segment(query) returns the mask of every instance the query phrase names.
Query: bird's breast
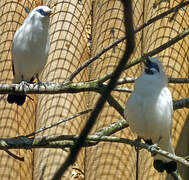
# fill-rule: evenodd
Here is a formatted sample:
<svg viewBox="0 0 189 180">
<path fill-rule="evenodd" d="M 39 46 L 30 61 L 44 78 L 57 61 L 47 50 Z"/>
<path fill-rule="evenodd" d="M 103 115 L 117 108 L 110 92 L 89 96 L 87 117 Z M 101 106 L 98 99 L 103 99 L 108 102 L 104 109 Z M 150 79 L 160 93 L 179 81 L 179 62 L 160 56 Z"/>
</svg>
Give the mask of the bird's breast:
<svg viewBox="0 0 189 180">
<path fill-rule="evenodd" d="M 22 74 L 24 76 L 24 80 L 28 81 L 29 80 L 43 69 L 47 59 L 49 47 L 49 42 L 48 29 L 44 30 L 44 29 L 40 27 L 32 26 L 29 23 L 26 27 L 26 25 L 20 28 L 16 33 L 13 41 L 12 52 L 15 71 L 15 77 L 16 75 L 19 82 Z"/>
<path fill-rule="evenodd" d="M 162 90 L 153 92 L 153 94 L 143 95 L 139 94 L 135 92 L 130 96 L 126 105 L 128 119 L 130 128 L 140 136 L 146 139 L 153 139 L 157 140 L 160 137 L 165 135 L 163 134 L 168 134 L 170 130 L 171 126 L 171 124 L 172 108 L 170 103 L 172 100 L 167 89 L 168 88 L 163 88 Z"/>
</svg>

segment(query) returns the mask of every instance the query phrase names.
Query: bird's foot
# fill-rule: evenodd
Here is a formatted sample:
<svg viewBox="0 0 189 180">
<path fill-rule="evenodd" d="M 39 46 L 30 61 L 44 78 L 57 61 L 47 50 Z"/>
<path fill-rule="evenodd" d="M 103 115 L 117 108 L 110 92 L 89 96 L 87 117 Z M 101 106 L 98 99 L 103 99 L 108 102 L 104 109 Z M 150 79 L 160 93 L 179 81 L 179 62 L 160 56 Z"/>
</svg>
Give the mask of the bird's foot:
<svg viewBox="0 0 189 180">
<path fill-rule="evenodd" d="M 152 156 L 155 156 L 156 154 L 157 153 L 153 152 L 155 149 L 159 149 L 158 145 L 157 144 L 153 144 L 151 145 L 150 145 L 148 149 L 151 151 Z"/>
<path fill-rule="evenodd" d="M 26 92 L 26 85 L 29 89 L 30 85 L 31 84 L 27 82 L 22 80 L 19 85 L 19 88 L 24 91 L 25 94 Z"/>
<path fill-rule="evenodd" d="M 135 139 L 133 144 L 135 145 L 135 149 L 136 151 L 142 149 L 138 146 L 136 145 L 139 144 L 141 142 L 141 138 L 139 137 L 136 139 Z"/>
<path fill-rule="evenodd" d="M 42 82 L 39 80 L 39 76 L 37 72 L 36 77 L 37 81 L 34 85 L 34 88 L 36 86 L 41 87 L 39 86 L 44 86 L 45 90 L 46 88 L 46 84 Z"/>
<path fill-rule="evenodd" d="M 41 87 L 39 86 L 44 86 L 45 90 L 46 88 L 46 83 L 42 82 L 38 80 L 34 85 L 34 88 L 36 86 Z"/>
</svg>

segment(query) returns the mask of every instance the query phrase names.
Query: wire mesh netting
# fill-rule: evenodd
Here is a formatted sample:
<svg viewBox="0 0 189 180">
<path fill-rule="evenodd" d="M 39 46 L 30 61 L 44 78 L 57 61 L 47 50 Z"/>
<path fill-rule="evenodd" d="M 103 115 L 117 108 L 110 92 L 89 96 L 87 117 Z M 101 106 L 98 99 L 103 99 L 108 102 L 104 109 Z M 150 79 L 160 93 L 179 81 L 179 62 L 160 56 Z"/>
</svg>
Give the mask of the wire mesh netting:
<svg viewBox="0 0 189 180">
<path fill-rule="evenodd" d="M 125 37 L 125 32 L 123 14 L 123 7 L 121 1 L 117 0 L 98 0 L 94 1 L 88 0 L 63 0 L 43 1 L 35 0 L 31 1 L 27 0 L 0 0 L 0 77 L 1 83 L 11 83 L 13 78 L 11 66 L 12 62 L 11 49 L 12 40 L 15 32 L 21 25 L 27 15 L 25 8 L 27 8 L 31 11 L 34 7 L 41 5 L 48 5 L 53 11 L 50 23 L 50 35 L 51 45 L 47 63 L 43 71 L 39 76 L 42 81 L 62 82 L 67 78 L 79 67 L 86 61 L 120 38 Z M 1 137 L 14 137 L 28 134 L 40 128 L 58 121 L 63 118 L 94 107 L 100 95 L 95 92 L 88 91 L 88 92 L 56 94 L 50 95 L 45 94 L 41 95 L 31 95 L 34 101 L 28 99 L 23 106 L 19 107 L 15 105 L 11 105 L 6 102 L 7 94 L 1 95 L 0 104 L 1 109 L 0 113 L 1 121 L 0 120 Z M 135 148 L 129 145 L 118 143 L 102 142 L 94 146 L 82 148 L 77 159 L 76 163 L 67 170 L 62 179 L 136 179 L 136 153 Z M 69 152 L 69 149 L 42 149 L 28 150 L 22 149 L 10 150 L 15 154 L 24 158 L 24 162 L 16 160 L 10 156 L 4 151 L 0 151 L 1 166 L 0 171 L 0 178 L 5 179 L 51 179 L 56 171 L 65 160 Z M 188 5 L 152 23 L 135 34 L 135 49 L 130 60 L 131 61 L 153 50 L 162 45 L 181 33 L 189 27 L 189 13 Z M 164 66 L 165 71 L 168 77 L 177 78 L 189 78 L 189 40 L 187 35 L 186 37 L 157 54 L 160 58 Z M 112 48 L 104 53 L 96 60 L 78 74 L 73 80 L 74 82 L 87 81 L 99 78 L 113 71 L 118 63 L 124 52 L 126 46 L 123 40 L 122 42 Z M 136 29 L 155 16 L 168 10 L 182 2 L 181 0 L 171 1 L 154 1 L 146 0 L 136 1 L 132 1 L 133 7 L 134 28 Z M 174 112 L 173 122 L 172 137 L 173 143 L 177 154 L 181 156 L 187 156 L 188 149 L 188 108 L 182 108 Z M 165 173 L 159 173 L 153 169 L 153 158 L 150 153 L 145 150 L 140 150 L 139 155 L 138 174 L 140 179 L 160 179 L 171 178 Z M 84 115 L 55 127 L 49 129 L 36 136 L 46 136 L 66 134 L 79 134 L 84 126 L 88 116 Z M 122 119 L 121 115 L 108 103 L 106 103 L 91 132 L 91 134 L 111 123 Z M 172 93 L 173 99 L 181 99 L 187 97 L 189 88 L 187 83 L 180 84 L 169 83 L 169 88 Z M 121 77 L 129 77 L 136 78 L 143 70 L 142 62 L 128 69 L 122 73 Z M 125 92 L 114 91 L 110 94 L 124 107 L 127 99 L 130 94 Z M 115 136 L 133 139 L 137 137 L 128 127 L 114 134 Z M 179 163 L 179 171 L 185 180 L 188 176 L 188 169 Z M 133 84 L 125 84 L 120 87 L 133 89 Z"/>
</svg>

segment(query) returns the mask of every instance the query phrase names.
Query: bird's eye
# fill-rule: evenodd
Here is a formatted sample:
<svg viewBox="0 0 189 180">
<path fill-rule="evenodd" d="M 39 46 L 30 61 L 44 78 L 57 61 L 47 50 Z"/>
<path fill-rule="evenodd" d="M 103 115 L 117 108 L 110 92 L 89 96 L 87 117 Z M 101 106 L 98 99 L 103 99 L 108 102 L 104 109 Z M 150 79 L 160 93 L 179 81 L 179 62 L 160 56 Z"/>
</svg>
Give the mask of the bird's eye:
<svg viewBox="0 0 189 180">
<path fill-rule="evenodd" d="M 158 71 L 159 73 L 159 67 L 157 63 L 153 63 L 152 67 Z"/>
<path fill-rule="evenodd" d="M 46 13 L 43 9 L 39 9 L 37 10 L 41 15 L 45 16 L 46 14 Z"/>
<path fill-rule="evenodd" d="M 160 72 L 160 70 L 158 64 L 155 62 L 153 62 L 148 59 L 147 60 L 145 63 L 146 66 L 145 71 L 147 74 L 153 74 L 159 72 Z"/>
</svg>

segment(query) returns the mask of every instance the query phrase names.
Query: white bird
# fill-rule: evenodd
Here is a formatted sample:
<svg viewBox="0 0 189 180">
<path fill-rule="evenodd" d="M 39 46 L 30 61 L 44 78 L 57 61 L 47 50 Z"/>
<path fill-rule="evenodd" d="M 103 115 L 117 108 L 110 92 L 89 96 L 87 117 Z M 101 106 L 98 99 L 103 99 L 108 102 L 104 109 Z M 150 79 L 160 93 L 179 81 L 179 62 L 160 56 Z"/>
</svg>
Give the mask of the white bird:
<svg viewBox="0 0 189 180">
<path fill-rule="evenodd" d="M 12 66 L 14 78 L 12 83 L 29 82 L 33 82 L 35 76 L 40 83 L 38 76 L 44 67 L 46 63 L 50 46 L 49 35 L 49 26 L 51 10 L 48 6 L 38 6 L 32 10 L 24 21 L 23 25 L 17 30 L 14 36 L 12 46 L 12 57 L 13 61 Z M 15 103 L 18 105 L 22 105 L 25 101 L 27 95 L 19 95 L 9 94 L 7 99 L 9 103 Z"/>
<path fill-rule="evenodd" d="M 151 145 L 152 143 L 158 145 L 162 149 L 174 154 L 174 151 L 171 140 L 172 119 L 173 109 L 172 97 L 167 85 L 167 79 L 163 70 L 163 68 L 157 57 L 148 57 L 145 62 L 145 72 L 139 76 L 135 82 L 134 90 L 128 99 L 124 113 L 125 117 L 127 120 L 132 131 L 136 132 L 137 135 L 145 140 L 145 142 Z M 165 170 L 169 173 L 176 171 L 177 167 L 177 163 L 169 159 L 159 155 L 155 155 L 154 160 L 154 167 L 157 171 L 162 172 Z"/>
</svg>

